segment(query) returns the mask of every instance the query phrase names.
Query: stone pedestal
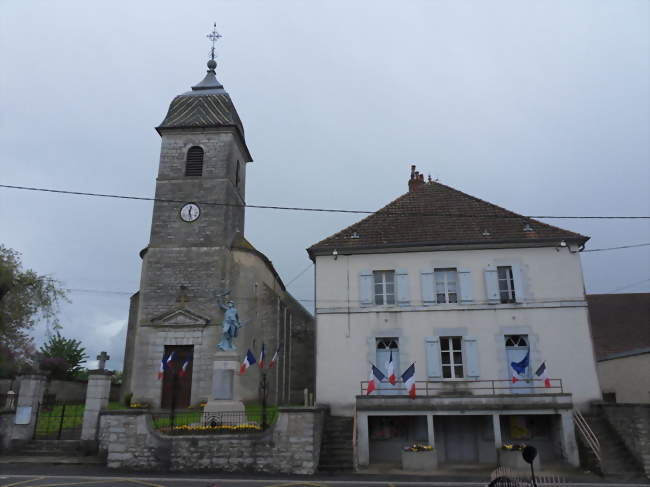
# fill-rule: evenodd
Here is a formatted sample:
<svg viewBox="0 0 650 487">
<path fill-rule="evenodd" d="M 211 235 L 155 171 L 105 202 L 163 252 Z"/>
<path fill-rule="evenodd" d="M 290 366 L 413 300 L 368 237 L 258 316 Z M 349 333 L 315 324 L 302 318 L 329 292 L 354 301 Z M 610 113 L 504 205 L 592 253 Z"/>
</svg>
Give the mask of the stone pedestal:
<svg viewBox="0 0 650 487">
<path fill-rule="evenodd" d="M 237 351 L 219 351 L 215 353 L 215 359 L 213 365 L 213 381 L 212 396 L 204 408 L 204 419 L 207 423 L 216 422 L 220 424 L 239 424 L 245 420 L 244 413 L 245 409 L 243 403 L 235 398 L 234 394 L 235 388 L 235 382 L 238 376 L 240 365 L 239 361 L 240 357 Z M 237 413 L 230 415 L 225 413 Z"/>
<path fill-rule="evenodd" d="M 112 372 L 105 370 L 90 370 L 88 376 L 88 380 L 85 404 L 82 427 L 81 440 L 96 440 L 97 435 L 100 411 L 108 406 L 110 393 Z"/>
<path fill-rule="evenodd" d="M 20 387 L 17 401 L 15 419 L 12 427 L 11 438 L 12 441 L 26 441 L 32 438 L 36 425 L 37 414 L 45 389 L 47 381 L 45 375 L 35 374 L 23 375 L 19 377 L 20 383 Z"/>
</svg>

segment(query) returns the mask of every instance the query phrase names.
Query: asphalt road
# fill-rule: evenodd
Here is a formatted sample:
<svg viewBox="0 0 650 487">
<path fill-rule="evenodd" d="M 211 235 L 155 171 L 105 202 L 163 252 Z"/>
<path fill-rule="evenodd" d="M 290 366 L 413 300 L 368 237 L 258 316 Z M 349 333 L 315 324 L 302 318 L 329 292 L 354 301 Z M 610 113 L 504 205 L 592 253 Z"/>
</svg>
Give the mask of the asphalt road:
<svg viewBox="0 0 650 487">
<path fill-rule="evenodd" d="M 295 480 L 278 478 L 272 479 L 240 478 L 224 478 L 217 476 L 185 476 L 181 477 L 149 476 L 140 476 L 78 475 L 74 476 L 56 475 L 15 475 L 0 475 L 0 487 L 99 487 L 103 486 L 112 487 L 137 487 L 141 486 L 158 487 L 365 487 L 441 487 L 445 486 L 456 487 L 484 487 L 487 482 L 432 481 L 415 479 L 411 480 L 398 479 L 394 481 L 387 480 L 362 478 L 358 479 L 337 479 Z M 567 487 L 573 486 L 588 487 L 622 486 L 627 487 L 648 487 L 647 483 L 567 483 L 560 486 Z"/>
</svg>

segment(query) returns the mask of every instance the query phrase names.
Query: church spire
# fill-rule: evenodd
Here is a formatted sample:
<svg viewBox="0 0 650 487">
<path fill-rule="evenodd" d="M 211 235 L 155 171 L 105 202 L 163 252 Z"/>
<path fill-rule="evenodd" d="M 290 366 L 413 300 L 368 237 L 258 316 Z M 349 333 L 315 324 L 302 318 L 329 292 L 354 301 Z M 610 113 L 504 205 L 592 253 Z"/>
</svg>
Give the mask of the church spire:
<svg viewBox="0 0 650 487">
<path fill-rule="evenodd" d="M 213 26 L 213 30 L 206 37 L 213 43 L 210 52 L 210 58 L 207 64 L 208 70 L 206 75 L 202 81 L 196 85 L 191 87 L 193 91 L 200 90 L 206 90 L 223 89 L 223 85 L 216 79 L 216 71 L 217 63 L 215 59 L 215 44 L 222 37 L 216 29 L 216 21 Z"/>
</svg>

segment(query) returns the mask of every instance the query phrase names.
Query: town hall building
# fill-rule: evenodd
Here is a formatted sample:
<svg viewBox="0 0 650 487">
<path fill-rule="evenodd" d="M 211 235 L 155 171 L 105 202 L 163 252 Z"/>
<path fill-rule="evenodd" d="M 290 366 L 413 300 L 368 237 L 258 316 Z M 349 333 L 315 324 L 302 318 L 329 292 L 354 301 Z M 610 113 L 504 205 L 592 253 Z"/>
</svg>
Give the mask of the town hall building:
<svg viewBox="0 0 650 487">
<path fill-rule="evenodd" d="M 568 463 L 577 467 L 579 461 L 573 416 L 601 397 L 590 333 L 580 258 L 580 253 L 588 237 L 522 216 L 432 180 L 426 181 L 412 166 L 408 192 L 371 215 L 310 247 L 307 252 L 315 263 L 316 309 L 316 403 L 329 406 L 334 416 L 354 418 L 354 462 L 362 470 L 370 465 L 395 462 L 404 446 L 417 442 L 433 446 L 437 464 L 465 464 L 506 465 L 504 445 L 524 443 L 537 447 L 541 464 Z M 414 363 L 416 398 L 410 398 L 400 376 Z M 376 390 L 368 389 L 372 364 L 378 368 Z M 397 380 L 394 385 L 388 382 L 391 361 Z"/>
<path fill-rule="evenodd" d="M 276 404 L 302 402 L 304 388 L 313 390 L 314 375 L 313 354 L 313 319 L 310 313 L 289 294 L 270 260 L 246 240 L 244 232 L 247 170 L 252 158 L 245 139 L 244 128 L 230 97 L 215 75 L 214 47 L 205 78 L 189 91 L 174 98 L 162 123 L 156 128 L 162 140 L 149 245 L 140 252 L 142 263 L 140 289 L 131 298 L 125 355 L 123 397 L 155 407 L 170 408 L 174 394 L 176 407 L 188 407 L 213 399 L 214 388 L 221 388 L 215 376 L 215 354 L 223 338 L 224 303 L 231 300 L 241 324 L 232 355 L 241 361 L 249 348 L 257 358 L 264 343 L 268 358 L 279 348 L 279 362 L 267 375 L 270 402 Z M 245 402 L 258 402 L 259 370 L 253 370 L 227 385 L 234 388 L 233 399 Z M 178 374 L 181 364 L 187 364 L 184 373 Z M 163 365 L 171 355 L 171 368 Z M 157 377 L 162 364 L 162 378 Z"/>
</svg>

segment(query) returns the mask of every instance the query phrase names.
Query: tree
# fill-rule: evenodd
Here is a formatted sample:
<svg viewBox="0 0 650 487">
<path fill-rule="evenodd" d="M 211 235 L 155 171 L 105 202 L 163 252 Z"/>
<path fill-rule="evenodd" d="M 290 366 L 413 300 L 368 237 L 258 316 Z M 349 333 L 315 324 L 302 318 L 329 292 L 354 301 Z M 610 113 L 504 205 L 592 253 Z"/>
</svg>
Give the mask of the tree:
<svg viewBox="0 0 650 487">
<path fill-rule="evenodd" d="M 55 335 L 50 336 L 47 342 L 41 346 L 39 351 L 42 357 L 40 361 L 40 368 L 51 372 L 52 378 L 61 379 L 72 379 L 84 369 L 79 365 L 88 358 L 84 348 L 79 340 L 65 338 L 57 331 Z"/>
<path fill-rule="evenodd" d="M 0 376 L 12 376 L 20 369 L 33 363 L 34 348 L 29 332 L 37 322 L 44 320 L 50 331 L 61 328 L 57 318 L 58 307 L 61 300 L 67 300 L 66 295 L 59 282 L 48 276 L 40 275 L 29 269 L 23 269 L 19 253 L 0 244 Z"/>
</svg>

